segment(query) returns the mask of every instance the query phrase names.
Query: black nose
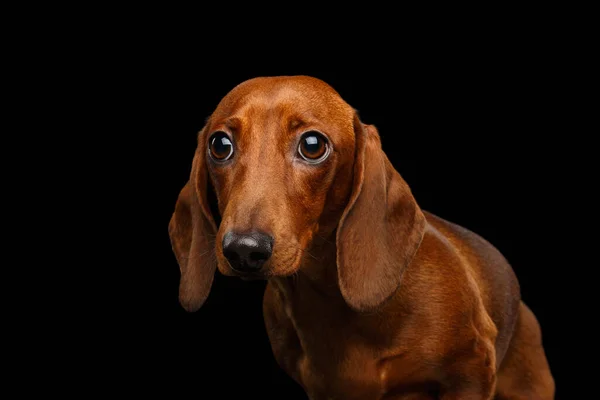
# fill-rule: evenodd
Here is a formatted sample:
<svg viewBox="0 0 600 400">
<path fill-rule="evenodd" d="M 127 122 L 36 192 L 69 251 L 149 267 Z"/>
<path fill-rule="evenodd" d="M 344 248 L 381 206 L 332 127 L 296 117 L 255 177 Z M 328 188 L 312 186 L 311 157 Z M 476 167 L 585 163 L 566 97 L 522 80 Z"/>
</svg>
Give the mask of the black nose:
<svg viewBox="0 0 600 400">
<path fill-rule="evenodd" d="M 258 232 L 253 232 L 246 234 L 241 234 L 233 232 L 229 232 L 224 235 L 222 245 L 224 254 L 233 269 L 240 272 L 256 272 L 260 270 L 265 262 L 269 259 L 272 253 L 273 239 L 271 236 Z"/>
</svg>

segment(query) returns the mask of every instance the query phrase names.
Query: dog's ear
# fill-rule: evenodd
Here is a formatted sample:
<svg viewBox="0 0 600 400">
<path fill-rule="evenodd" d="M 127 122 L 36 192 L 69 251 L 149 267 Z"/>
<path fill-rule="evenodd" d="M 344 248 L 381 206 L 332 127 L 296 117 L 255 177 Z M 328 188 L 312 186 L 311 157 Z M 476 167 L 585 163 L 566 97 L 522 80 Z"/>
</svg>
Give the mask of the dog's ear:
<svg viewBox="0 0 600 400">
<path fill-rule="evenodd" d="M 193 161 L 191 173 L 189 180 L 180 192 L 169 226 L 169 233 L 172 247 L 179 265 L 181 273 L 179 292 L 179 301 L 186 310 L 191 312 L 199 309 L 207 298 L 211 287 L 216 269 L 216 260 L 214 254 L 214 238 L 217 228 L 207 200 L 208 184 L 208 174 L 205 160 L 206 148 L 205 129 L 198 134 L 198 144 Z"/>
<path fill-rule="evenodd" d="M 362 124 L 356 115 L 354 119 L 355 143 L 354 178 L 351 196 L 341 218 L 336 235 L 338 276 L 341 292 L 348 305 L 356 311 L 372 311 L 391 297 L 399 287 L 404 269 L 409 265 L 423 238 L 426 221 L 407 184 L 394 168 L 383 151 L 378 133 L 374 126 Z"/>
</svg>

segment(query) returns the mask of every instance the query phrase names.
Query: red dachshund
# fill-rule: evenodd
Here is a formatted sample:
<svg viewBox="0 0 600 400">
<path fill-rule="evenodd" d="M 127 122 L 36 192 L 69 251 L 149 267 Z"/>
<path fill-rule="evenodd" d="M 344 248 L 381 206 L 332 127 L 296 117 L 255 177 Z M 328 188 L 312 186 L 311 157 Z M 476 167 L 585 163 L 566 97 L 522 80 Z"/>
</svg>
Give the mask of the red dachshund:
<svg viewBox="0 0 600 400">
<path fill-rule="evenodd" d="M 199 135 L 190 178 L 180 194 L 169 227 L 172 245 L 181 269 L 180 302 L 189 311 L 197 310 L 207 298 L 216 268 L 222 273 L 249 279 L 269 279 L 264 298 L 264 317 L 272 349 L 280 366 L 303 387 L 311 399 L 463 399 L 554 399 L 555 385 L 543 350 L 539 325 L 530 309 L 521 301 L 518 282 L 506 259 L 489 243 L 477 235 L 420 209 L 407 185 L 384 154 L 376 127 L 362 123 L 354 110 L 328 84 L 309 76 L 255 78 L 239 85 L 223 98 Z M 213 187 L 222 221 L 217 227 L 207 201 L 207 191 Z"/>
</svg>

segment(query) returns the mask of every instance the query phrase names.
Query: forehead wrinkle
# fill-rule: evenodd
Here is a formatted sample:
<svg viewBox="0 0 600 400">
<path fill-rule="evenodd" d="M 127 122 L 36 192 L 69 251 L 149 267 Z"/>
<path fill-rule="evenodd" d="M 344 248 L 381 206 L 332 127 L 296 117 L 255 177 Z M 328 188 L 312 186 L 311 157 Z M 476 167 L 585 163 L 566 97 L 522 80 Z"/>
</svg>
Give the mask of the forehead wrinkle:
<svg viewBox="0 0 600 400">
<path fill-rule="evenodd" d="M 226 119 L 223 123 L 225 126 L 232 130 L 237 130 L 241 128 L 243 123 L 241 119 L 235 116 Z"/>
</svg>

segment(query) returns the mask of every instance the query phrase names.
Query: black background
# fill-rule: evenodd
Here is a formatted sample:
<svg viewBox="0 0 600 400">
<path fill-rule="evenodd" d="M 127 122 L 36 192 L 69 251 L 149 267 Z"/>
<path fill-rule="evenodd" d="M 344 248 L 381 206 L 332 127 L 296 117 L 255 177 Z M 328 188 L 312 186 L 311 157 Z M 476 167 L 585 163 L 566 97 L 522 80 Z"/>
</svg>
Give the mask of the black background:
<svg viewBox="0 0 600 400">
<path fill-rule="evenodd" d="M 565 371 L 560 329 L 563 300 L 558 294 L 561 270 L 559 258 L 560 240 L 555 231 L 556 220 L 548 217 L 563 205 L 563 192 L 555 185 L 562 173 L 554 161 L 563 123 L 556 106 L 561 83 L 552 78 L 556 72 L 547 61 L 552 55 L 525 43 L 518 46 L 472 44 L 465 47 L 445 46 L 409 55 L 397 48 L 397 58 L 378 58 L 376 53 L 366 56 L 351 55 L 332 61 L 312 60 L 301 62 L 272 59 L 258 67 L 250 58 L 234 62 L 225 54 L 208 54 L 201 44 L 188 47 L 157 43 L 127 47 L 103 62 L 111 73 L 95 75 L 98 93 L 110 93 L 113 99 L 106 107 L 112 118 L 95 121 L 115 138 L 104 162 L 116 165 L 118 178 L 104 198 L 121 211 L 117 226 L 121 242 L 111 244 L 124 250 L 117 260 L 104 265 L 102 273 L 110 285 L 99 302 L 111 323 L 98 328 L 105 334 L 99 357 L 109 355 L 112 365 L 103 377 L 105 383 L 125 383 L 133 391 L 184 390 L 200 398 L 237 398 L 241 395 L 292 399 L 303 398 L 301 389 L 276 366 L 264 329 L 261 306 L 264 282 L 244 282 L 217 274 L 208 300 L 198 312 L 189 315 L 180 307 L 177 301 L 179 270 L 170 246 L 167 228 L 179 191 L 188 179 L 198 131 L 224 95 L 236 85 L 251 77 L 300 74 L 318 77 L 332 85 L 348 103 L 358 110 L 363 121 L 378 126 L 385 152 L 412 189 L 420 207 L 477 232 L 497 247 L 511 263 L 521 283 L 522 297 L 536 315 L 542 327 L 544 345 L 559 392 Z M 220 396 L 207 395 L 214 390 Z"/>
</svg>

